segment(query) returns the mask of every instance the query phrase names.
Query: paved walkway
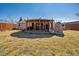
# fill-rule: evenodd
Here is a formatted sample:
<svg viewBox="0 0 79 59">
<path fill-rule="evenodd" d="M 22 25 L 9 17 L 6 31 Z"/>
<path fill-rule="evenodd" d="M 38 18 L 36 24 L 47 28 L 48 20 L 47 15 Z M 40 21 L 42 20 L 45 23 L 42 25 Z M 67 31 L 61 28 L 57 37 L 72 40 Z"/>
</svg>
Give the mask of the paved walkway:
<svg viewBox="0 0 79 59">
<path fill-rule="evenodd" d="M 25 32 L 30 33 L 41 34 L 50 34 L 52 32 L 46 31 L 39 30 L 35 31 L 27 31 Z"/>
</svg>

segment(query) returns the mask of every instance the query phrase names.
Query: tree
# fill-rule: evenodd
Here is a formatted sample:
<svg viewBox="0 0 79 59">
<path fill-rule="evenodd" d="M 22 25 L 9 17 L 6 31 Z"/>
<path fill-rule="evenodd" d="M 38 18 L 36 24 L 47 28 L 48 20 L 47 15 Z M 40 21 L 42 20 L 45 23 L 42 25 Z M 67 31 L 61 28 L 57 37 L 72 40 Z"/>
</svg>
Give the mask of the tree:
<svg viewBox="0 0 79 59">
<path fill-rule="evenodd" d="M 11 17 L 10 15 L 7 15 L 8 20 L 6 21 L 13 23 L 14 23 L 14 21 Z"/>
<path fill-rule="evenodd" d="M 20 21 L 22 21 L 23 20 L 21 16 L 19 20 Z"/>
</svg>

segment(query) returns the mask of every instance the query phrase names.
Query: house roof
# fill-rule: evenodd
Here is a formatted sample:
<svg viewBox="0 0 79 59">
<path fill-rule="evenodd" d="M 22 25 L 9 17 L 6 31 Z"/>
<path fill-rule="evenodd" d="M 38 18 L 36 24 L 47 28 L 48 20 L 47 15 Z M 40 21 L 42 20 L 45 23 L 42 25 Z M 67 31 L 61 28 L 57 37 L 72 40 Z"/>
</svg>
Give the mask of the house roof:
<svg viewBox="0 0 79 59">
<path fill-rule="evenodd" d="M 28 19 L 25 21 L 34 20 L 44 20 L 51 21 L 55 21 L 52 19 L 48 19 L 38 18 L 36 19 Z"/>
</svg>

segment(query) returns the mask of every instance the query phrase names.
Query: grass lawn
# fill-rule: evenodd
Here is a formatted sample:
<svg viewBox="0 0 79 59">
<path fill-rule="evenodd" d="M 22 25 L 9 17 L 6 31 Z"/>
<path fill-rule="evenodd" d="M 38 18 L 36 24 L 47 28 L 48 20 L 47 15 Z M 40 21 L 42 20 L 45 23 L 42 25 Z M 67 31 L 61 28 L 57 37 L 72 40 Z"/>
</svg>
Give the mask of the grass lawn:
<svg viewBox="0 0 79 59">
<path fill-rule="evenodd" d="M 49 56 L 56 55 L 60 56 L 58 55 L 69 55 L 67 56 L 72 55 L 78 55 L 79 57 L 79 31 L 72 31 L 70 30 L 64 31 L 65 36 L 63 37 L 55 36 L 51 35 L 53 36 L 48 36 L 48 35 L 43 37 L 39 36 L 41 37 L 35 37 L 33 34 L 33 37 L 31 37 L 32 35 L 31 36 L 29 35 L 28 34 L 29 38 L 28 36 L 27 38 L 27 34 L 26 37 L 21 37 L 22 38 L 18 37 L 11 36 L 12 33 L 15 33 L 19 31 L 14 30 L 16 31 L 8 31 L 0 32 L 0 55 L 3 56 L 7 56 L 5 55 L 9 56 L 12 55 L 13 56 L 18 55 L 22 56 L 35 55 L 35 56 L 40 55 L 44 56 L 48 55 Z M 21 34 L 19 33 L 19 36 L 23 36 L 25 34 Z"/>
</svg>

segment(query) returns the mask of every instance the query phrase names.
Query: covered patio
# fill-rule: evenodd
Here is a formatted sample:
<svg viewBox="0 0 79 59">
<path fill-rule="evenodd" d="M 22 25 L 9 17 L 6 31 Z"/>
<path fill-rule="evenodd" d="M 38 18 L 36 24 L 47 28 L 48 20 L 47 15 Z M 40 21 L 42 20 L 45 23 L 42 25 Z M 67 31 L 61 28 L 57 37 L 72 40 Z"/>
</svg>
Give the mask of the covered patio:
<svg viewBox="0 0 79 59">
<path fill-rule="evenodd" d="M 49 21 L 51 20 L 43 19 L 29 19 L 31 20 L 27 20 L 26 23 L 26 30 L 29 31 L 50 31 L 48 30 L 53 29 L 53 22 Z"/>
</svg>

